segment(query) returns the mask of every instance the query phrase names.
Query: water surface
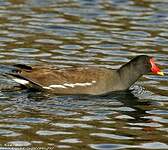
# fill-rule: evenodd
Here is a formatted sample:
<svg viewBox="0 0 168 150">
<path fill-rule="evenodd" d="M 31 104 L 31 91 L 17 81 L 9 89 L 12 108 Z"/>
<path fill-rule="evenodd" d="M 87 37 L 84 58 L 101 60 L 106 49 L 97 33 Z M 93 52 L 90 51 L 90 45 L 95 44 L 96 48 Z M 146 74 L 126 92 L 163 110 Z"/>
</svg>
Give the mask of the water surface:
<svg viewBox="0 0 168 150">
<path fill-rule="evenodd" d="M 106 96 L 97 97 L 89 96 L 58 96 L 47 93 L 35 92 L 25 90 L 13 92 L 0 92 L 0 144 L 1 148 L 14 148 L 27 147 L 43 149 L 89 149 L 102 150 L 125 149 L 168 149 L 168 90 L 168 31 L 167 27 L 168 15 L 168 2 L 164 0 L 78 0 L 0 0 L 0 64 L 1 66 L 0 73 L 8 70 L 7 66 L 18 63 L 22 63 L 30 65 L 37 64 L 46 64 L 64 67 L 79 65 L 88 65 L 101 66 L 115 69 L 127 62 L 136 55 L 145 54 L 155 57 L 157 64 L 159 64 L 165 73 L 164 77 L 152 75 L 145 75 L 137 82 L 132 93 L 126 92 L 116 93 Z M 7 82 L 2 77 L 2 83 Z"/>
</svg>

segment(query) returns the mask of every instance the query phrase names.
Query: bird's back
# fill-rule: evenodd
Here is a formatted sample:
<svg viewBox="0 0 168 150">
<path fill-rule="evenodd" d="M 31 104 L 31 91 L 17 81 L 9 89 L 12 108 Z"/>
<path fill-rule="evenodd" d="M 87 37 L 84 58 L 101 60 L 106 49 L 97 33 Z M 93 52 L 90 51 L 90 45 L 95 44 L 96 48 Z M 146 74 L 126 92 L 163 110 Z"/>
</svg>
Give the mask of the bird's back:
<svg viewBox="0 0 168 150">
<path fill-rule="evenodd" d="M 33 82 L 36 83 L 44 88 L 44 89 L 49 90 L 55 93 L 60 94 L 90 94 L 94 95 L 103 94 L 107 89 L 107 84 L 109 79 L 109 75 L 111 75 L 111 69 L 102 68 L 94 67 L 77 67 L 61 68 L 57 68 L 37 67 L 33 67 L 32 70 L 21 70 L 20 75 Z"/>
</svg>

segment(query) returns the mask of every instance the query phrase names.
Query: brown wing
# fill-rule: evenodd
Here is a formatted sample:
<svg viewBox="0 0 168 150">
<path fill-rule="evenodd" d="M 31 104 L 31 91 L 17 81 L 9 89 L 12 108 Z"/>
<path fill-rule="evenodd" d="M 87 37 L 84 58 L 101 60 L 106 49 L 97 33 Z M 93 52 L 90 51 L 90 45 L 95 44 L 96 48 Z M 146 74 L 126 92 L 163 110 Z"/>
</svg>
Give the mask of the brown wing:
<svg viewBox="0 0 168 150">
<path fill-rule="evenodd" d="M 102 77 L 104 74 L 102 69 L 99 69 L 95 67 L 84 67 L 68 68 L 58 69 L 34 67 L 31 71 L 27 71 L 23 70 L 21 73 L 22 76 L 27 78 L 28 79 L 41 85 L 44 86 L 57 85 L 55 84 L 61 85 L 67 83 L 73 83 L 71 84 L 80 83 L 90 83 L 96 80 L 98 81 L 100 77 Z"/>
<path fill-rule="evenodd" d="M 29 88 L 30 87 L 49 90 L 57 94 L 89 94 L 96 95 L 105 93 L 110 91 L 109 86 L 110 82 L 106 81 L 110 81 L 111 71 L 110 69 L 94 67 L 80 67 L 58 68 L 48 67 L 44 66 L 44 67 L 37 66 L 30 68 L 28 68 L 24 66 L 19 66 L 22 67 L 18 73 L 19 73 L 20 78 L 30 82 L 30 85 L 28 84 L 24 85 Z"/>
</svg>

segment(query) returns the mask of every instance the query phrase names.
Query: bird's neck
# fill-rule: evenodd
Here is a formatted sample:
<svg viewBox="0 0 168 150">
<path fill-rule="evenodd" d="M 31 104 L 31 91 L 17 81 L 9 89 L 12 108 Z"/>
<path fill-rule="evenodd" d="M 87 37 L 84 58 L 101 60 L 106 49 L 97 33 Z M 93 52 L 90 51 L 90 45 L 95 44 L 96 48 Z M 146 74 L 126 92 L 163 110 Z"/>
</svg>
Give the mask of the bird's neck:
<svg viewBox="0 0 168 150">
<path fill-rule="evenodd" d="M 124 65 L 120 68 L 118 70 L 120 77 L 121 82 L 124 84 L 125 88 L 126 89 L 127 89 L 139 79 L 137 78 L 140 78 L 143 74 L 143 72 L 139 71 L 137 66 L 136 68 L 136 65 L 130 62 L 128 62 L 128 63 Z"/>
</svg>

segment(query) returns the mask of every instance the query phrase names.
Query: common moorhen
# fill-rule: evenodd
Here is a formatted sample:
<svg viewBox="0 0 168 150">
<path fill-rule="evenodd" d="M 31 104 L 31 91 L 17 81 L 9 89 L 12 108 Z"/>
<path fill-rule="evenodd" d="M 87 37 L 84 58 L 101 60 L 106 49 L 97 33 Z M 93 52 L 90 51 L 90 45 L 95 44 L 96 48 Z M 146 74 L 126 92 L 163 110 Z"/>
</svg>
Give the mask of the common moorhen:
<svg viewBox="0 0 168 150">
<path fill-rule="evenodd" d="M 134 58 L 130 61 L 119 68 L 119 69 L 115 70 L 99 67 L 86 66 L 80 67 L 57 68 L 41 66 L 36 66 L 32 67 L 25 65 L 20 64 L 16 65 L 17 69 L 14 73 L 8 74 L 13 80 L 27 88 L 32 88 L 40 90 L 45 90 L 50 91 L 57 94 L 80 94 L 99 95 L 106 94 L 110 92 L 117 91 L 123 91 L 128 89 L 134 83 L 143 75 L 151 72 L 155 74 L 164 75 L 156 65 L 153 58 L 145 55 L 141 55 Z"/>
</svg>

